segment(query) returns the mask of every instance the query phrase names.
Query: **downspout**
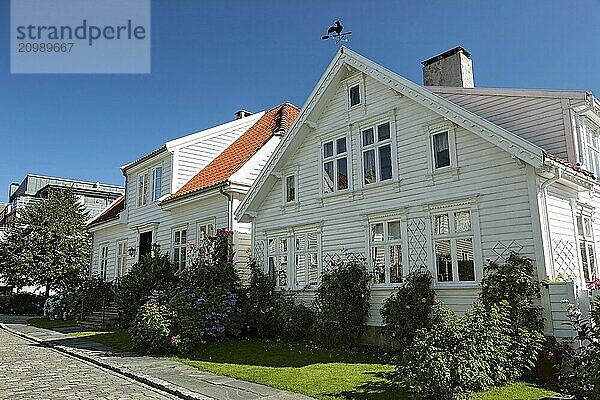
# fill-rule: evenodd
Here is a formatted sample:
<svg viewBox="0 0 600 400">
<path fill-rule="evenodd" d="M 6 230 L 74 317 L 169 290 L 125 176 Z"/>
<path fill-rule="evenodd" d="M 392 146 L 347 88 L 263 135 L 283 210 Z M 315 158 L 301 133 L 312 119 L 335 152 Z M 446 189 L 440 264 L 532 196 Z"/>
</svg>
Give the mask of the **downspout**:
<svg viewBox="0 0 600 400">
<path fill-rule="evenodd" d="M 555 269 L 552 245 L 551 244 L 549 215 L 547 205 L 547 188 L 562 178 L 562 171 L 559 167 L 555 167 L 555 173 L 553 177 L 548 179 L 540 185 L 540 191 L 543 197 L 544 213 L 544 217 L 547 229 L 547 242 L 549 247 L 550 253 L 550 257 L 549 261 L 551 262 L 552 272 L 552 278 L 555 278 Z"/>
<path fill-rule="evenodd" d="M 225 191 L 225 185 L 222 185 L 219 190 L 220 194 L 224 195 L 228 200 L 227 206 L 228 216 L 228 224 L 227 229 L 230 230 L 232 229 L 232 208 L 233 196 L 229 193 Z"/>
</svg>

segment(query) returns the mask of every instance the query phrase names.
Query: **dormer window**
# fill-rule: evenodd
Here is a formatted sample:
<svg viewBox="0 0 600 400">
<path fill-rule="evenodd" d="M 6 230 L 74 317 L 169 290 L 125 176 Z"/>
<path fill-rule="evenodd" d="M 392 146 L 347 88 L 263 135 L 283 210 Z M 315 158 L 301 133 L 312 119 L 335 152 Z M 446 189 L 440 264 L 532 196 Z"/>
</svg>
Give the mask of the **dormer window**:
<svg viewBox="0 0 600 400">
<path fill-rule="evenodd" d="M 148 175 L 147 173 L 145 174 L 140 174 L 138 177 L 138 206 L 144 206 L 147 204 L 148 194 Z"/>
<path fill-rule="evenodd" d="M 160 167 L 156 167 L 153 171 L 153 201 L 154 201 L 160 198 L 162 194 L 162 166 L 158 166 Z"/>
<path fill-rule="evenodd" d="M 357 84 L 352 86 L 349 89 L 349 106 L 352 107 L 360 104 L 361 102 L 360 84 Z"/>
</svg>

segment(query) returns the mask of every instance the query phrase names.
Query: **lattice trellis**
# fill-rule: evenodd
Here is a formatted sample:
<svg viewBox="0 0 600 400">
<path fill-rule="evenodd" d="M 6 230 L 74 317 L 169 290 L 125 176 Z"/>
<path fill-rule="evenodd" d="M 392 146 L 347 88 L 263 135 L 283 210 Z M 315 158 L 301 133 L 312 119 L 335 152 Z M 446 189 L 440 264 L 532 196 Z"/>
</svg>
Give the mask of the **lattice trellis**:
<svg viewBox="0 0 600 400">
<path fill-rule="evenodd" d="M 264 268 L 265 250 L 265 245 L 264 241 L 260 240 L 259 240 L 255 242 L 254 247 L 254 251 L 253 255 L 256 263 L 258 267 Z"/>
<path fill-rule="evenodd" d="M 340 254 L 337 253 L 331 254 L 328 253 L 323 255 L 323 264 L 324 268 L 330 268 L 335 265 L 343 261 L 350 262 L 350 263 L 355 262 L 361 264 L 366 264 L 367 258 L 363 253 L 343 252 Z"/>
<path fill-rule="evenodd" d="M 416 218 L 408 220 L 407 224 L 409 268 L 411 271 L 415 269 L 422 268 L 427 266 L 427 246 L 426 225 L 425 218 Z"/>
<path fill-rule="evenodd" d="M 578 268 L 577 261 L 576 244 L 572 241 L 560 239 L 553 239 L 553 251 L 555 271 L 557 275 L 561 274 L 564 278 L 571 279 L 576 279 Z"/>
<path fill-rule="evenodd" d="M 520 253 L 524 246 L 519 243 L 515 241 L 499 241 L 490 249 L 495 257 L 493 261 L 497 263 L 504 262 L 512 252 Z"/>
</svg>

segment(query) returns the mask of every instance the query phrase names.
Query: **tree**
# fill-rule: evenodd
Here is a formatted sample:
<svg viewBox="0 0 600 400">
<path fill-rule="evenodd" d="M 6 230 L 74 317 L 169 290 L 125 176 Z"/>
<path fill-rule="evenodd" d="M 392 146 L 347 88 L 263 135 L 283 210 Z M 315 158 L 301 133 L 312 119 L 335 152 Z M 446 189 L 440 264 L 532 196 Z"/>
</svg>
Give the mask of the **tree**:
<svg viewBox="0 0 600 400">
<path fill-rule="evenodd" d="M 88 215 L 77 201 L 72 190 L 50 190 L 48 198 L 27 207 L 20 212 L 6 236 L 0 242 L 0 277 L 10 285 L 19 288 L 30 285 L 35 286 L 45 286 L 47 297 L 51 290 L 62 290 L 76 287 L 87 274 L 89 269 L 89 258 L 91 247 L 91 237 L 86 231 L 85 227 Z"/>
</svg>

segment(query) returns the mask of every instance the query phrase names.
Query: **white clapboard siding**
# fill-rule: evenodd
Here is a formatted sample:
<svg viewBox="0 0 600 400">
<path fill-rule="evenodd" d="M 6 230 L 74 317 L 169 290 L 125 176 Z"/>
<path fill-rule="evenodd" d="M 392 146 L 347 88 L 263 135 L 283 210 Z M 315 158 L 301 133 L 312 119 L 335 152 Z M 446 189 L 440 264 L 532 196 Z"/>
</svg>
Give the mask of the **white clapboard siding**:
<svg viewBox="0 0 600 400">
<path fill-rule="evenodd" d="M 431 87 L 430 90 L 512 132 L 556 155 L 568 159 L 566 133 L 571 131 L 564 125 L 570 124 L 570 120 L 564 116 L 569 113 L 567 109 L 570 99 L 568 93 L 539 91 L 523 91 L 507 89 L 461 89 L 441 87 Z M 575 92 L 571 96 L 580 97 L 581 93 Z"/>
<path fill-rule="evenodd" d="M 359 181 L 361 162 L 359 131 L 360 120 L 352 127 L 351 138 L 352 185 L 354 189 L 351 193 L 323 198 L 320 191 L 321 167 L 319 155 L 321 151 L 321 137 L 332 139 L 349 131 L 345 89 L 341 88 L 332 97 L 316 123 L 317 127 L 287 160 L 285 168 L 298 169 L 298 206 L 292 209 L 282 207 L 282 182 L 275 184 L 257 211 L 254 227 L 257 241 L 263 238 L 268 230 L 312 223 L 320 223 L 322 227 L 322 254 L 339 253 L 342 248 L 358 253 L 367 254 L 367 229 L 364 218 L 365 214 L 386 210 L 405 208 L 407 218 L 428 216 L 424 206 L 435 201 L 479 194 L 478 204 L 483 264 L 485 260 L 498 258 L 496 245 L 500 242 L 506 245 L 514 242 L 522 246 L 521 255 L 535 258 L 530 208 L 526 178 L 526 169 L 518 165 L 508 154 L 472 133 L 460 128 L 456 129 L 456 142 L 459 171 L 458 178 L 436 178 L 434 183 L 428 175 L 427 150 L 429 143 L 424 127 L 432 123 L 441 121 L 440 116 L 410 100 L 396 95 L 387 87 L 366 76 L 366 114 L 363 118 L 377 121 L 377 115 L 384 121 L 395 109 L 397 156 L 395 166 L 399 180 L 361 190 Z M 477 289 L 456 289 L 439 290 L 440 298 L 459 312 L 464 312 L 476 298 Z M 380 325 L 379 307 L 389 294 L 390 290 L 373 290 L 370 325 Z"/>
<path fill-rule="evenodd" d="M 108 255 L 106 281 L 113 281 L 117 276 L 117 242 L 128 239 L 128 230 L 126 224 L 115 224 L 108 222 L 110 223 L 103 224 L 107 227 L 97 227 L 93 234 L 93 245 L 91 259 L 91 269 L 92 275 L 96 275 L 100 273 L 101 248 L 106 245 L 108 246 Z M 132 263 L 132 259 L 128 255 L 128 269 Z M 128 241 L 128 243 L 128 249 L 130 246 Z"/>
<path fill-rule="evenodd" d="M 554 282 L 548 284 L 548 288 L 552 317 L 552 325 L 554 332 L 554 336 L 560 339 L 569 339 L 575 336 L 576 332 L 575 331 L 569 322 L 569 319 L 566 313 L 566 308 L 563 302 L 565 300 L 572 304 L 576 304 L 574 283 L 570 282 Z"/>
</svg>

